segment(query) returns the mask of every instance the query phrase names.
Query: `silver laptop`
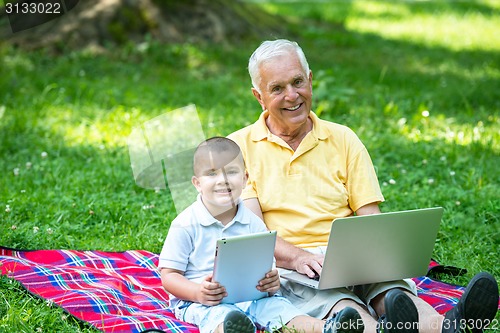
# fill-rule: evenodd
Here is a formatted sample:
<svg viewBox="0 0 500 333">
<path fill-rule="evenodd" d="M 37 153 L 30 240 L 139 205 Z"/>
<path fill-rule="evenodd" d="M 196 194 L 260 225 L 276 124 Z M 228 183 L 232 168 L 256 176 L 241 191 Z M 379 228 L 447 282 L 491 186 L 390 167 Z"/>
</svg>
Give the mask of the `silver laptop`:
<svg viewBox="0 0 500 333">
<path fill-rule="evenodd" d="M 223 298 L 222 303 L 234 303 L 255 300 L 266 296 L 269 294 L 259 291 L 256 287 L 261 279 L 272 269 L 274 260 L 274 252 L 276 240 L 276 230 L 245 235 L 228 237 L 217 240 L 216 252 L 214 266 L 213 281 L 217 281 L 226 288 L 227 296 Z"/>
<path fill-rule="evenodd" d="M 377 214 L 377 215 L 356 216 L 336 219 L 332 225 L 321 274 L 316 280 L 294 271 L 281 275 L 281 277 L 317 289 L 326 289 L 410 278 L 426 275 L 432 254 L 443 212 L 443 207 L 432 208 Z"/>
</svg>

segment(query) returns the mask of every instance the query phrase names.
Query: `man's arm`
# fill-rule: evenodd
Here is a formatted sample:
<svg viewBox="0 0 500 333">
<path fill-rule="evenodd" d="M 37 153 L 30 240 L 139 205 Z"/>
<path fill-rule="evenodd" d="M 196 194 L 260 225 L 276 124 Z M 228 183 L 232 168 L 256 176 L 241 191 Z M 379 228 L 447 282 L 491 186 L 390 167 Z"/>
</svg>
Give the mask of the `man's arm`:
<svg viewBox="0 0 500 333">
<path fill-rule="evenodd" d="M 258 198 L 248 198 L 250 199 L 245 199 L 243 202 L 245 206 L 249 209 L 263 221 L 264 221 L 261 207 Z"/>
<path fill-rule="evenodd" d="M 379 206 L 379 205 L 376 201 L 375 203 L 371 203 L 361 207 L 356 211 L 356 215 L 360 216 L 364 215 L 368 215 L 379 214 L 381 213 Z"/>
<path fill-rule="evenodd" d="M 315 273 L 321 274 L 322 265 L 323 265 L 324 256 L 319 255 L 315 255 L 293 245 L 278 237 L 275 252 L 277 266 L 298 271 L 300 273 L 308 275 L 310 277 L 314 277 Z M 378 203 L 374 202 L 363 206 L 356 211 L 356 215 L 360 216 L 365 215 L 381 214 Z M 259 208 L 260 210 L 260 205 L 257 199 L 255 199 Z"/>
<path fill-rule="evenodd" d="M 277 237 L 275 252 L 276 264 L 279 267 L 287 269 L 295 270 L 300 273 L 305 274 L 312 278 L 317 274 L 321 274 L 321 272 L 324 256 L 320 255 L 316 255 L 302 249 L 286 241 L 280 237 Z M 381 214 L 377 201 L 361 207 L 355 212 L 359 216 L 364 215 Z M 263 216 L 259 200 L 256 198 L 245 199 L 244 202 L 245 206 L 251 210 L 256 215 L 263 220 Z"/>
</svg>

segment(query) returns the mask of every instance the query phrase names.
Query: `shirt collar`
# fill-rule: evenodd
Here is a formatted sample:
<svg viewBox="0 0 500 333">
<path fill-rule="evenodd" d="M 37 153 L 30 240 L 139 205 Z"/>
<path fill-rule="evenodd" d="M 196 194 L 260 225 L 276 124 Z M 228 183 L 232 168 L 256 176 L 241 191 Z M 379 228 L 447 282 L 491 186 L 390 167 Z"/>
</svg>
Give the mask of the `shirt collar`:
<svg viewBox="0 0 500 333">
<path fill-rule="evenodd" d="M 266 110 L 261 113 L 258 120 L 254 124 L 252 128 L 251 135 L 251 139 L 254 141 L 261 141 L 267 139 L 273 135 L 269 130 L 266 124 L 266 119 L 269 115 L 269 112 Z M 330 135 L 328 128 L 322 124 L 322 120 L 311 110 L 308 117 L 312 120 L 313 126 L 311 133 L 315 139 L 324 140 Z"/>
<path fill-rule="evenodd" d="M 215 223 L 219 223 L 219 221 L 214 217 L 210 213 L 203 203 L 201 198 L 201 194 L 198 194 L 196 204 L 192 207 L 195 209 L 195 213 L 199 223 L 204 226 L 209 226 Z M 237 222 L 241 224 L 249 224 L 250 220 L 248 214 L 244 214 L 243 212 L 245 208 L 243 202 L 240 197 L 237 204 L 238 209 L 236 214 L 232 221 L 225 226 L 228 226 Z"/>
</svg>

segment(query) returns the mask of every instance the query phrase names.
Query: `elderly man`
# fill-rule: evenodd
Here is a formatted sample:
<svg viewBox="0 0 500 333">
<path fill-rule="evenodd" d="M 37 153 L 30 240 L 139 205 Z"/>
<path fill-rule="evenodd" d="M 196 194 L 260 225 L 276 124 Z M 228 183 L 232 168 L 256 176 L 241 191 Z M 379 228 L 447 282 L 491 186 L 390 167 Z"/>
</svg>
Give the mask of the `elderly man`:
<svg viewBox="0 0 500 333">
<path fill-rule="evenodd" d="M 242 149 L 249 173 L 248 184 L 242 196 L 246 206 L 263 219 L 269 229 L 277 230 L 279 235 L 275 253 L 278 267 L 295 270 L 311 277 L 321 272 L 323 259 L 322 248 L 327 244 L 331 223 L 335 218 L 380 213 L 379 205 L 384 199 L 368 152 L 357 136 L 347 127 L 319 119 L 312 111 L 312 73 L 302 50 L 297 43 L 285 40 L 263 42 L 250 58 L 248 67 L 253 86 L 252 91 L 263 111 L 256 123 L 229 135 Z M 444 316 L 440 315 L 428 304 L 416 296 L 416 288 L 411 280 L 357 286 L 354 294 L 352 287 L 319 291 L 287 281 L 282 281 L 281 293 L 310 315 L 322 319 L 336 314 L 347 308 L 355 309 L 362 319 L 366 333 L 379 331 L 392 332 L 461 332 L 464 322 L 486 322 L 494 318 L 498 302 L 498 285 L 492 276 L 483 272 L 472 279 L 458 305 Z M 343 330 L 340 326 L 338 332 L 362 332 L 362 327 Z"/>
</svg>

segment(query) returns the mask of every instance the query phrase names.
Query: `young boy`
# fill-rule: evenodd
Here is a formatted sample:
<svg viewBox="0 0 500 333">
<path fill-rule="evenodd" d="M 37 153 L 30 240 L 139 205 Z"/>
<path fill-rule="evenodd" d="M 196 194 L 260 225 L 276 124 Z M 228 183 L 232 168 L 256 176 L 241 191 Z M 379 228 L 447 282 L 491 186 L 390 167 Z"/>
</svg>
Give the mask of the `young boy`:
<svg viewBox="0 0 500 333">
<path fill-rule="evenodd" d="M 270 296 L 258 300 L 233 304 L 220 304 L 226 292 L 223 286 L 212 280 L 215 248 L 217 238 L 267 231 L 265 225 L 260 219 L 244 206 L 239 197 L 248 179 L 242 155 L 238 145 L 229 139 L 221 137 L 214 137 L 201 143 L 195 151 L 193 164 L 194 174 L 191 181 L 199 193 L 197 201 L 176 217 L 171 225 L 160 256 L 159 265 L 163 287 L 171 296 L 171 307 L 178 319 L 197 325 L 202 333 L 254 333 L 257 327 L 271 332 L 279 329 L 284 325 L 296 328 L 307 333 L 320 332 L 330 333 L 337 332 L 363 332 L 363 324 L 357 311 L 351 308 L 347 308 L 325 321 L 304 315 L 286 299 L 276 294 L 280 286 L 278 271 L 274 269 L 264 276 L 256 288 L 264 292 L 268 292 Z"/>
</svg>

